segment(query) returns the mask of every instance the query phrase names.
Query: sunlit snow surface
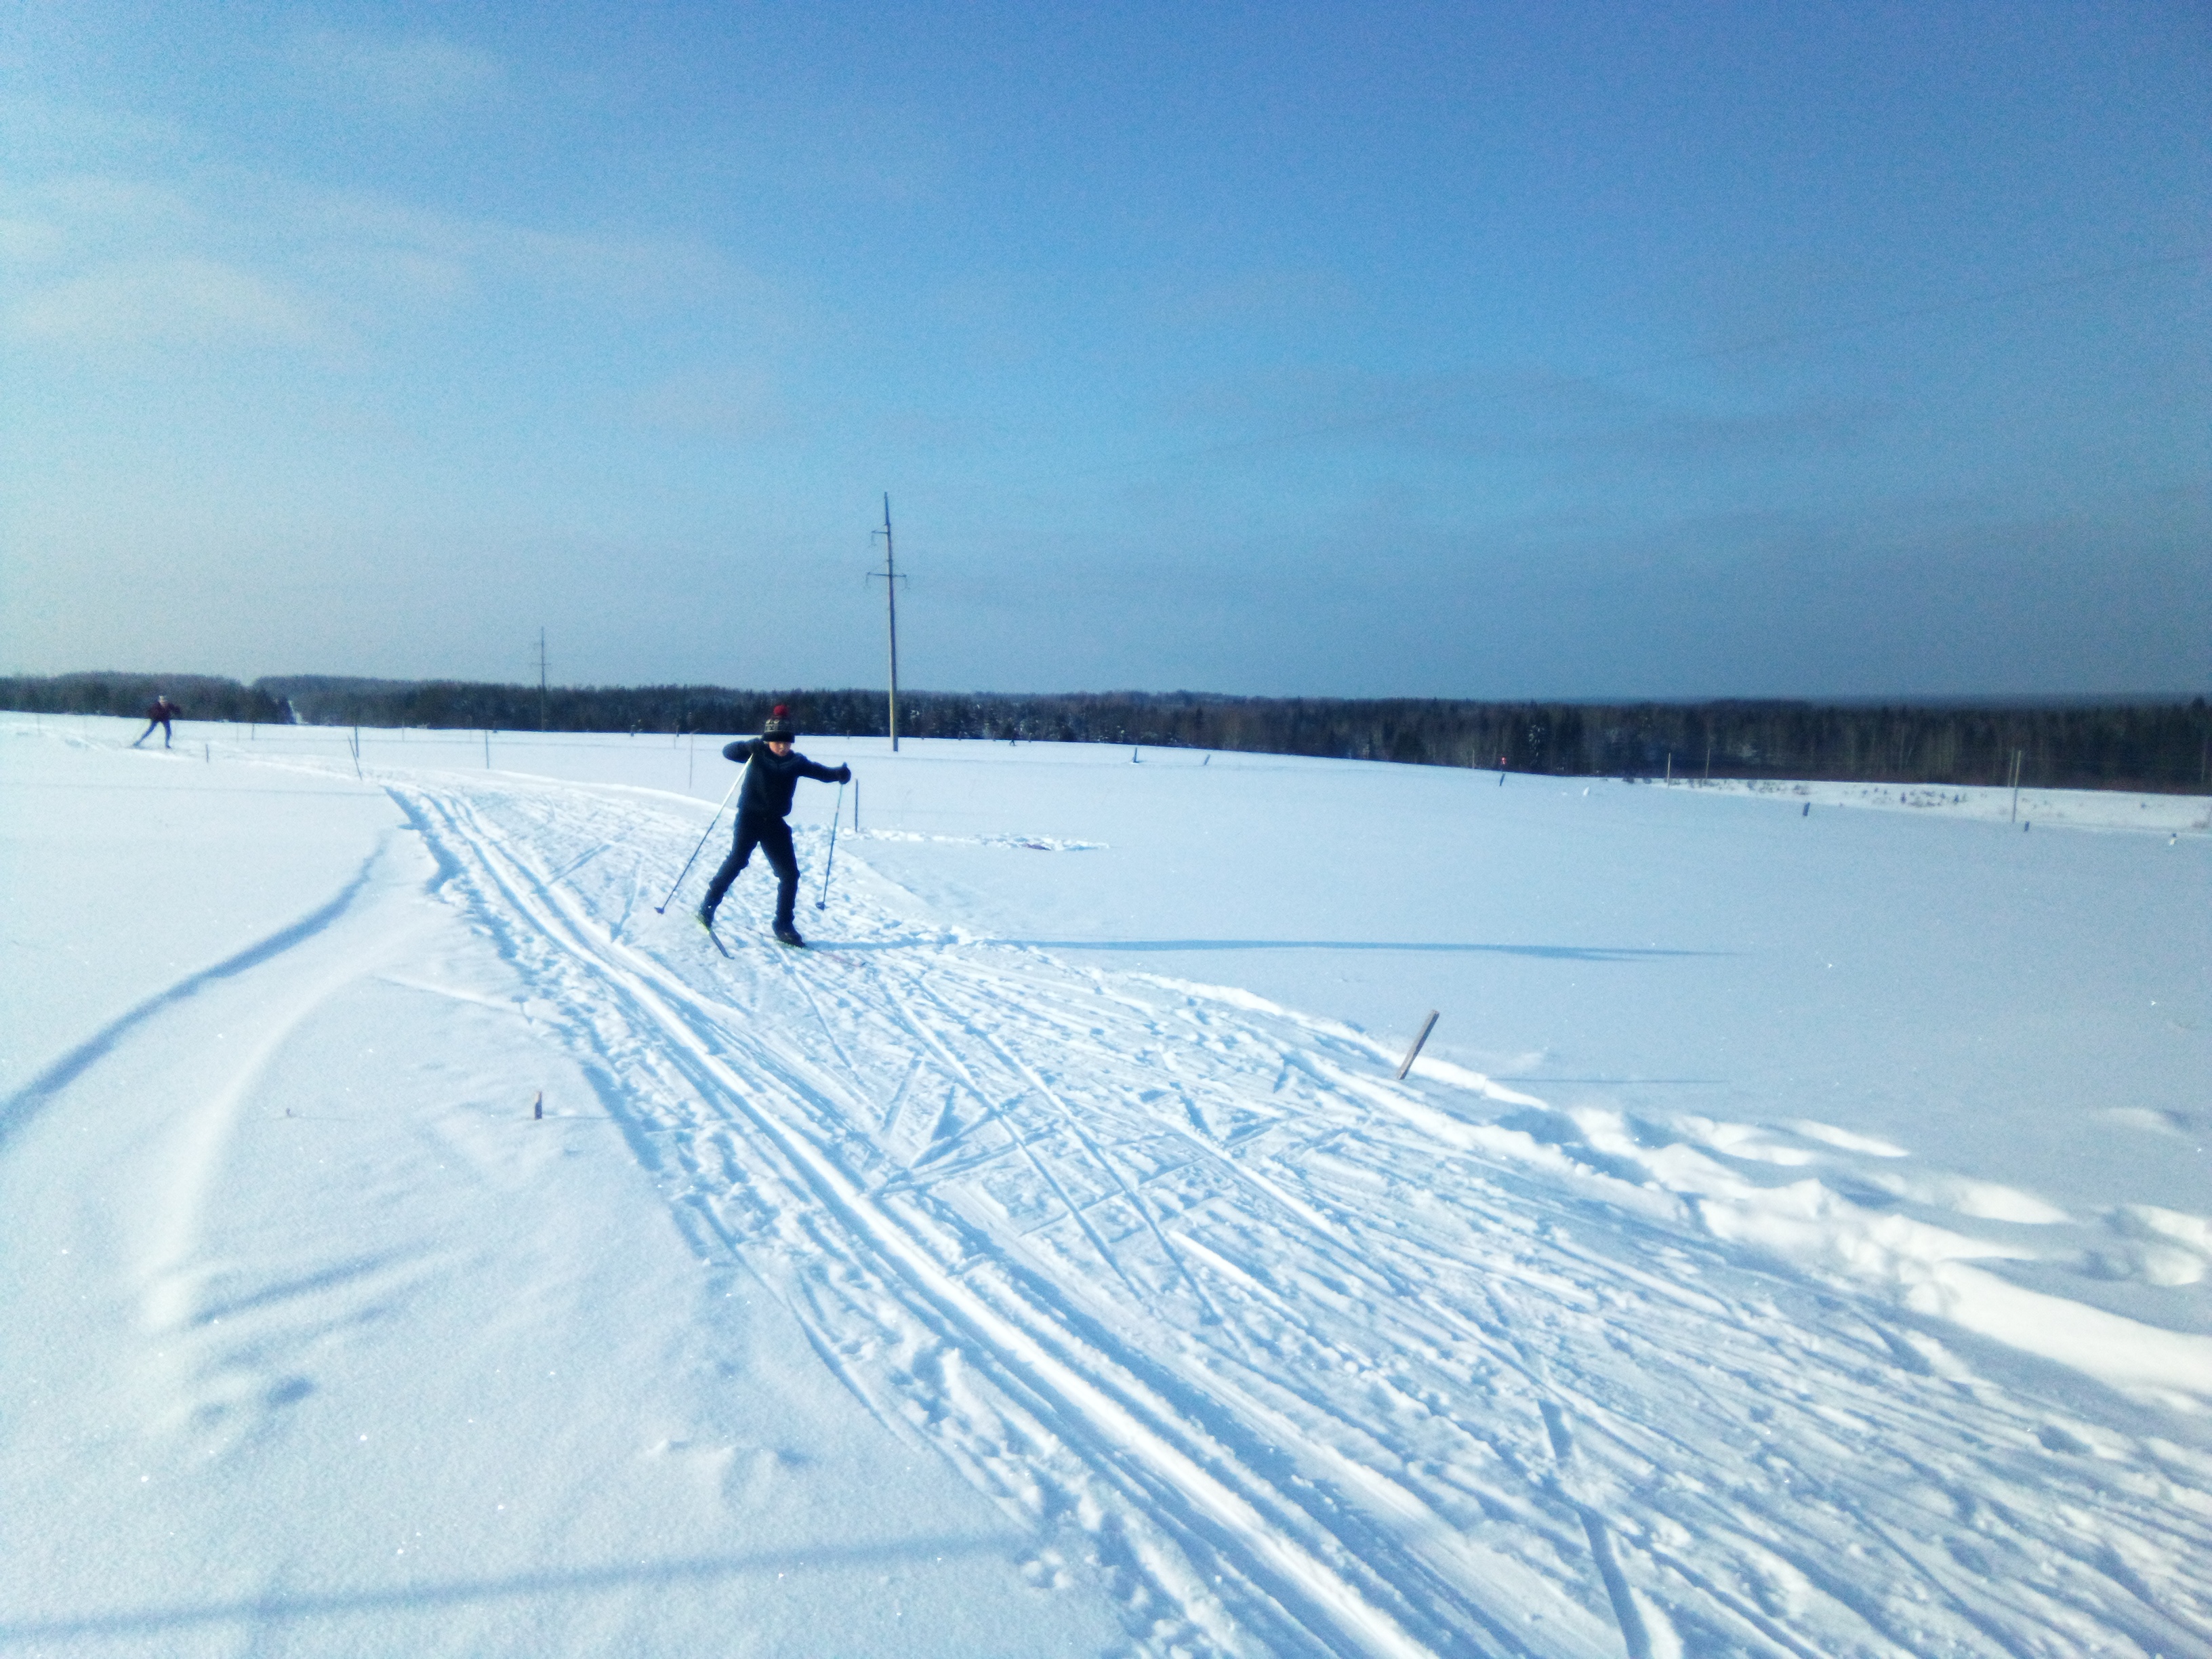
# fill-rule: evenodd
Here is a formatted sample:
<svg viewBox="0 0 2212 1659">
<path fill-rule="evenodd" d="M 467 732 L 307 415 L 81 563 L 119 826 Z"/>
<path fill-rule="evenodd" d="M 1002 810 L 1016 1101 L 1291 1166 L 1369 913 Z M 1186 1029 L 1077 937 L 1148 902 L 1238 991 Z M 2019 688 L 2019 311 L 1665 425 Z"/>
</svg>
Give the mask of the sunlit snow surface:
<svg viewBox="0 0 2212 1659">
<path fill-rule="evenodd" d="M 807 752 L 856 768 L 821 909 L 834 787 L 801 792 L 804 955 L 765 943 L 766 872 L 739 878 L 717 951 L 689 918 L 728 824 L 657 914 L 733 773 L 703 741 L 386 732 L 349 733 L 181 725 L 173 750 L 126 748 L 140 723 L 0 716 L 6 898 L 0 1134 L 0 1651 L 193 1653 L 2197 1654 L 2212 1652 L 2211 845 L 2203 799 L 1633 785 L 1177 751 L 810 739 Z M 1437 1031 L 1406 1081 L 1402 1050 L 1432 1006 Z"/>
</svg>

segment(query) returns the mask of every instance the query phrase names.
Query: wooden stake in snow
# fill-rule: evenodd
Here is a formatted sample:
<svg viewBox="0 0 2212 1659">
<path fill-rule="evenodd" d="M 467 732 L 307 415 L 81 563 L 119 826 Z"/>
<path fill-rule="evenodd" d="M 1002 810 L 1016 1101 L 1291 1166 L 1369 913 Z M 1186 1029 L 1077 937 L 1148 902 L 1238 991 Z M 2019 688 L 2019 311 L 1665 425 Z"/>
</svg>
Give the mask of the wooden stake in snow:
<svg viewBox="0 0 2212 1659">
<path fill-rule="evenodd" d="M 1420 1030 L 1409 1048 L 1396 1074 L 1401 1080 L 1406 1078 L 1439 1018 L 1437 1011 L 1431 1010 L 1428 1013 Z"/>
</svg>

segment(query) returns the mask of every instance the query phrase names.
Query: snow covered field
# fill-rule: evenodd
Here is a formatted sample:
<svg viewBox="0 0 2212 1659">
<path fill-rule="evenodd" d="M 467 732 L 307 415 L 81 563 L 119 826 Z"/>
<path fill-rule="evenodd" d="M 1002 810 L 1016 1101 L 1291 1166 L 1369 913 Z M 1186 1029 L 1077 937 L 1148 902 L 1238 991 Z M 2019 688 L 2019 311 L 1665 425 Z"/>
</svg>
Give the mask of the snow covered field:
<svg viewBox="0 0 2212 1659">
<path fill-rule="evenodd" d="M 2072 795 L 2001 792 L 1641 785 L 1182 751 L 816 739 L 803 749 L 854 765 L 826 909 L 817 910 L 835 787 L 801 786 L 804 955 L 764 943 L 770 878 L 749 870 L 725 907 L 726 957 L 689 921 L 728 819 L 664 916 L 658 904 L 735 773 L 704 740 L 380 732 L 340 732 L 179 726 L 174 750 L 127 748 L 141 722 L 0 715 L 5 925 L 0 1066 L 0 1652 L 34 1654 L 2212 1654 L 2212 844 L 2203 799 Z M 1397 1064 L 1430 1008 L 1442 1018 L 1409 1079 Z"/>
</svg>

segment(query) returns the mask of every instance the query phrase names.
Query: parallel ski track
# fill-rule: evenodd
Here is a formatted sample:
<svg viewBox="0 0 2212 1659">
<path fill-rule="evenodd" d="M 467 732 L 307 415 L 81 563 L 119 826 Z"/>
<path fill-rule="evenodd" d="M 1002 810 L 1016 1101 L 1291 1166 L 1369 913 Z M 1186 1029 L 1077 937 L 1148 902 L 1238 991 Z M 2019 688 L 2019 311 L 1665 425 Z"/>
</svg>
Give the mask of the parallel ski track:
<svg viewBox="0 0 2212 1659">
<path fill-rule="evenodd" d="M 1198 1425 L 1186 1421 L 1113 1356 L 1091 1348 L 1072 1364 L 1065 1334 L 1032 1324 L 1036 1311 L 1019 1296 L 988 1299 L 883 1206 L 804 1127 L 772 1107 L 784 1103 L 812 1118 L 825 1096 L 819 1079 L 804 1079 L 788 1060 L 769 1064 L 702 1010 L 696 993 L 646 956 L 599 941 L 589 911 L 507 853 L 465 799 L 394 789 L 422 811 L 417 823 L 443 828 L 447 851 L 465 857 L 511 908 L 598 983 L 599 994 L 673 1042 L 709 1099 L 718 1097 L 775 1150 L 782 1179 L 842 1224 L 847 1258 L 904 1288 L 903 1307 L 994 1374 L 1000 1386 L 1033 1413 L 1039 1433 L 1087 1445 L 1097 1466 L 1178 1526 L 1206 1555 L 1241 1560 L 1252 1582 L 1328 1647 L 1410 1656 L 1432 1651 L 1300 1542 L 1274 1490 L 1250 1480 Z"/>
<path fill-rule="evenodd" d="M 2144 1578 L 2212 1555 L 2212 1505 L 2173 1504 L 2167 1479 L 2203 1481 L 2197 1463 L 2115 1477 L 2042 1450 L 2039 1408 L 1987 1385 L 1906 1370 L 1883 1314 L 1730 1256 L 1687 1225 L 1593 1204 L 1521 1170 L 1439 1146 L 1419 1127 L 1449 1097 L 1376 1079 L 1377 1054 L 1350 1033 L 1066 969 L 1036 952 L 918 940 L 886 915 L 846 912 L 891 945 L 792 954 L 741 944 L 731 961 L 626 942 L 644 869 L 600 858 L 614 813 L 579 790 L 391 785 L 526 973 L 629 1090 L 634 1123 L 683 1119 L 668 1153 L 690 1182 L 678 1203 L 795 1308 L 831 1367 L 890 1425 L 925 1438 L 1032 1519 L 1078 1517 L 1122 1581 L 1130 1626 L 1164 1650 L 1645 1654 L 1676 1646 L 1744 1653 L 2212 1651 L 2212 1601 Z M 697 822 L 623 803 L 623 834 L 683 849 Z M 945 1102 L 908 1159 L 900 1121 L 942 1090 Z"/>
</svg>

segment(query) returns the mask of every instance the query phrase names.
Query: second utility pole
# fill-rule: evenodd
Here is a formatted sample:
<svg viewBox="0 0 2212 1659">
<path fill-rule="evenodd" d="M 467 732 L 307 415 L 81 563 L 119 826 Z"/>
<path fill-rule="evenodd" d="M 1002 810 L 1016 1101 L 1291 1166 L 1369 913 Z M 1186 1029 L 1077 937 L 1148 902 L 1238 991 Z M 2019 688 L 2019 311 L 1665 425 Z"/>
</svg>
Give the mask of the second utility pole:
<svg viewBox="0 0 2212 1659">
<path fill-rule="evenodd" d="M 886 581 L 889 629 L 889 732 L 891 750 L 895 754 L 898 750 L 896 583 L 900 579 L 895 568 L 890 511 L 887 492 L 884 496 L 884 524 L 880 533 L 885 543 L 886 568 L 881 574 Z"/>
</svg>

